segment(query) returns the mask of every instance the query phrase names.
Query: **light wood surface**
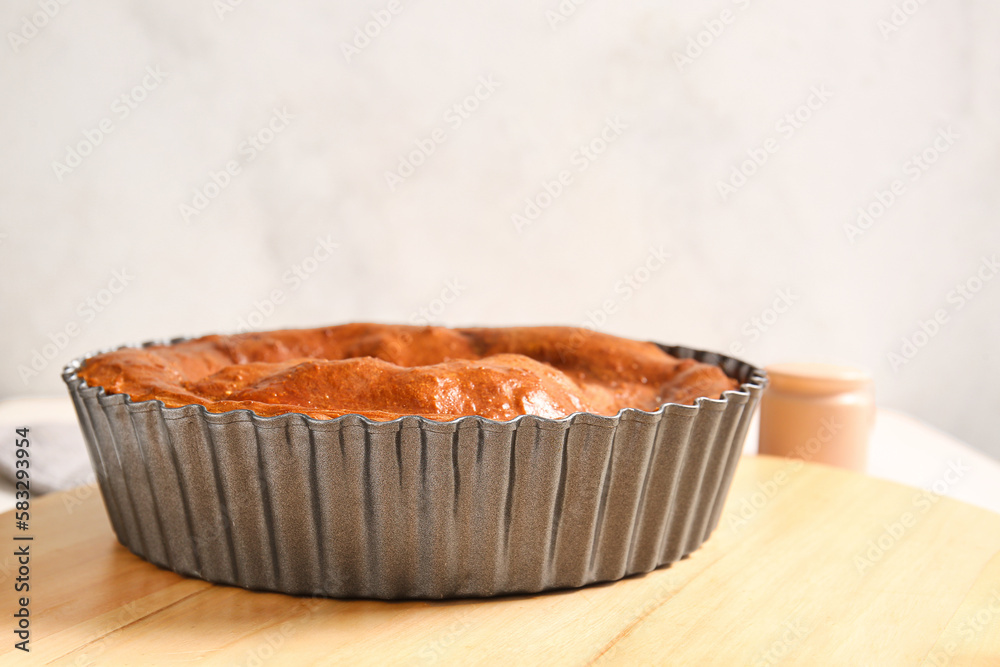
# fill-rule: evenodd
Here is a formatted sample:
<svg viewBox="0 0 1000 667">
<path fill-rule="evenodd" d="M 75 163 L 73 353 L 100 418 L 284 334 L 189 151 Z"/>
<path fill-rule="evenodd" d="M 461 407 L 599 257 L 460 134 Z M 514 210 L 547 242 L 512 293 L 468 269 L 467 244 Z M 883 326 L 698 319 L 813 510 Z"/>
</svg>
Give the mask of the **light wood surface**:
<svg viewBox="0 0 1000 667">
<path fill-rule="evenodd" d="M 571 591 L 487 600 L 395 603 L 301 598 L 216 586 L 158 569 L 128 552 L 114 540 L 97 490 L 90 486 L 32 502 L 32 650 L 29 656 L 13 649 L 10 611 L 14 608 L 12 547 L 0 559 L 6 625 L 0 659 L 4 664 L 137 665 L 183 662 L 206 664 L 420 664 L 915 665 L 1000 665 L 1000 515 L 914 489 L 826 467 L 764 457 L 748 457 L 741 461 L 720 526 L 702 549 L 672 567 L 622 581 Z M 0 518 L 9 545 L 15 519 L 9 512 Z M 944 469 L 938 482 L 952 484 L 961 473 Z"/>
</svg>

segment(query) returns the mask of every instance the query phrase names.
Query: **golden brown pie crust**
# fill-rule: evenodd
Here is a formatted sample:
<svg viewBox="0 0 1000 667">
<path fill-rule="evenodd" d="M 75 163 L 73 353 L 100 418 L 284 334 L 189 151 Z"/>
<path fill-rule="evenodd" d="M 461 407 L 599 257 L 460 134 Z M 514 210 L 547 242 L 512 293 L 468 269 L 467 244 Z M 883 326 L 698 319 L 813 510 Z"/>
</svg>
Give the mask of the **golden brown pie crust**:
<svg viewBox="0 0 1000 667">
<path fill-rule="evenodd" d="M 723 391 L 737 389 L 737 382 L 716 366 L 670 356 L 655 345 L 571 327 L 449 328 L 357 323 L 323 328 L 208 336 L 171 345 L 121 349 L 89 358 L 78 373 L 90 386 L 101 386 L 109 393 L 127 393 L 133 401 L 157 399 L 172 408 L 198 403 L 214 414 L 244 408 L 264 417 L 295 412 L 322 419 L 357 413 L 374 420 L 389 420 L 409 414 L 443 421 L 473 414 L 500 421 L 527 414 L 557 419 L 580 411 L 612 416 L 627 406 L 653 412 L 665 403 L 692 404 L 699 397 L 718 398 Z"/>
</svg>

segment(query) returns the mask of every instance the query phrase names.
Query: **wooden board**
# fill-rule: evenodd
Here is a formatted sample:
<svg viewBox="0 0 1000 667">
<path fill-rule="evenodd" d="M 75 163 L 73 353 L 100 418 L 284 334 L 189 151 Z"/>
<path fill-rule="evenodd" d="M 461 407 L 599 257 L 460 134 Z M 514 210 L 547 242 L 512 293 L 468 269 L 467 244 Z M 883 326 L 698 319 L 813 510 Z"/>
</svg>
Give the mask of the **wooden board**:
<svg viewBox="0 0 1000 667">
<path fill-rule="evenodd" d="M 32 650 L 29 657 L 13 648 L 11 610 L 15 608 L 13 581 L 17 569 L 11 547 L 0 558 L 6 624 L 0 662 L 15 664 L 151 664 L 183 662 L 206 664 L 674 664 L 941 665 L 1000 664 L 1000 515 L 922 491 L 831 468 L 764 456 L 742 460 L 720 526 L 702 549 L 672 567 L 622 581 L 563 592 L 487 600 L 396 603 L 299 598 L 212 585 L 158 569 L 128 552 L 114 540 L 97 489 L 88 487 L 32 501 L 31 584 Z M 0 517 L 7 544 L 12 544 L 14 517 L 9 512 Z M 963 472 L 942 470 L 940 484 L 953 483 Z"/>
</svg>

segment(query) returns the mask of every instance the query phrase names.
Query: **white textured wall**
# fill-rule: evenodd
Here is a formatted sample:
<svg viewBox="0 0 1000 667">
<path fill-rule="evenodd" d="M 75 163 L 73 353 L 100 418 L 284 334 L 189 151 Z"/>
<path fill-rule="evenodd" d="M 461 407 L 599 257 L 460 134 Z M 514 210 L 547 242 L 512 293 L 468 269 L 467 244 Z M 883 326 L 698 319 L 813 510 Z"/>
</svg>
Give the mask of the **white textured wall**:
<svg viewBox="0 0 1000 667">
<path fill-rule="evenodd" d="M 62 5 L 36 34 L 22 26 L 46 1 L 8 0 L 0 10 L 0 130 L 0 251 L 2 311 L 0 396 L 59 392 L 58 368 L 72 356 L 124 341 L 237 329 L 242 319 L 269 328 L 362 320 L 411 321 L 430 308 L 433 320 L 448 324 L 593 323 L 610 332 L 727 351 L 757 362 L 818 359 L 856 363 L 874 370 L 881 403 L 900 407 L 1000 457 L 1000 279 L 975 282 L 1000 252 L 1000 41 L 1000 6 L 990 1 L 899 3 L 891 33 L 892 0 L 804 3 L 787 0 L 685 3 L 587 1 L 552 28 L 557 1 L 482 4 L 399 0 L 381 33 L 347 59 L 343 45 L 387 3 L 242 2 L 220 16 L 220 2 L 131 3 L 120 0 Z M 887 356 L 937 313 L 942 322 L 912 359 L 894 369 Z M 895 201 L 852 240 L 845 227 L 897 181 Z M 406 179 L 386 179 L 417 143 L 435 148 Z M 66 155 L 87 133 L 101 142 L 77 163 Z M 55 357 L 37 375 L 21 380 L 35 350 Z M 526 198 L 537 199 L 547 186 L 557 194 L 532 221 Z M 743 183 L 731 173 L 753 154 L 762 165 Z M 679 57 L 709 21 L 702 51 Z M 967 280 L 980 289 L 970 301 L 954 290 Z M 912 158 L 926 150 L 933 164 L 917 165 Z M 206 205 L 185 217 L 180 205 Z"/>
</svg>

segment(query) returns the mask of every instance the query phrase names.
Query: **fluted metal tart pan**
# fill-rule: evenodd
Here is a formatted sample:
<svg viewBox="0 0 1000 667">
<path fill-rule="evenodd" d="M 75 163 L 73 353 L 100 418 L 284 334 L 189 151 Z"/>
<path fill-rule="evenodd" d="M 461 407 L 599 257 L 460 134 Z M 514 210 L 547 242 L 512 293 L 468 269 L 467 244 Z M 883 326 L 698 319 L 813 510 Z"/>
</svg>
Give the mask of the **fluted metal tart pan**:
<svg viewBox="0 0 1000 667">
<path fill-rule="evenodd" d="M 355 414 L 324 421 L 296 413 L 263 418 L 245 409 L 213 414 L 198 404 L 170 409 L 157 400 L 139 402 L 87 385 L 76 373 L 87 357 L 75 360 L 62 371 L 79 418 L 107 511 L 118 540 L 135 554 L 163 568 L 216 583 L 303 595 L 384 599 L 478 597 L 575 587 L 615 579 L 667 565 L 695 551 L 716 527 L 751 417 L 767 379 L 762 371 L 736 359 L 684 347 L 659 346 L 669 354 L 716 365 L 741 385 L 717 399 L 701 398 L 694 405 L 666 404 L 654 412 L 623 408 L 616 417 L 579 413 L 558 420 L 525 415 L 504 423 L 470 415 L 444 423 L 410 415 L 380 423 Z"/>
</svg>

